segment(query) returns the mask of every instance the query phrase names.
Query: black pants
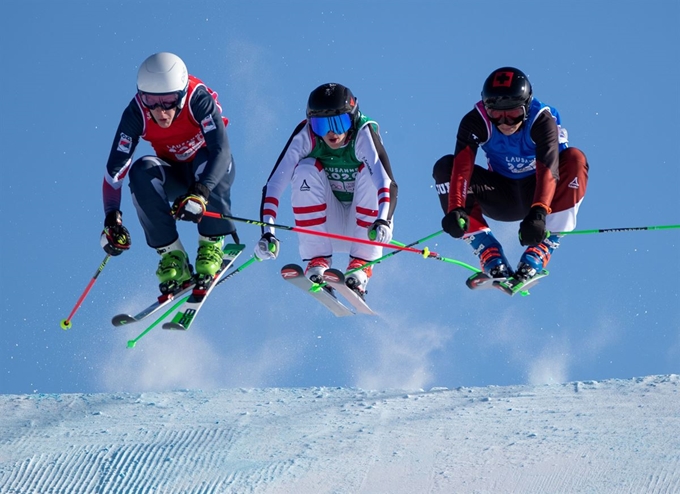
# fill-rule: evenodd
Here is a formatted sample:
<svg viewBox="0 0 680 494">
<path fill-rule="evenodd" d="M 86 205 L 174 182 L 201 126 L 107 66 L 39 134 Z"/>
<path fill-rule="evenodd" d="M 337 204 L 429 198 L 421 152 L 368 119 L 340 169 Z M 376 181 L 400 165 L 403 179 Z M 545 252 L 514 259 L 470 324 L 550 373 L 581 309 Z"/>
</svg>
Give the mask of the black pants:
<svg viewBox="0 0 680 494">
<path fill-rule="evenodd" d="M 483 216 L 502 222 L 521 221 L 529 211 L 533 202 L 536 185 L 535 175 L 519 179 L 511 179 L 475 164 L 466 197 L 465 208 L 471 218 L 470 233 L 488 226 Z M 576 148 L 567 148 L 560 153 L 559 162 L 559 177 L 555 193 L 550 207 L 553 213 L 571 210 L 583 199 L 587 186 L 589 166 L 583 153 Z M 434 164 L 433 176 L 441 206 L 444 214 L 448 213 L 448 204 L 449 186 L 453 165 L 453 155 L 445 155 Z M 574 177 L 579 184 L 578 188 L 573 187 Z"/>
</svg>

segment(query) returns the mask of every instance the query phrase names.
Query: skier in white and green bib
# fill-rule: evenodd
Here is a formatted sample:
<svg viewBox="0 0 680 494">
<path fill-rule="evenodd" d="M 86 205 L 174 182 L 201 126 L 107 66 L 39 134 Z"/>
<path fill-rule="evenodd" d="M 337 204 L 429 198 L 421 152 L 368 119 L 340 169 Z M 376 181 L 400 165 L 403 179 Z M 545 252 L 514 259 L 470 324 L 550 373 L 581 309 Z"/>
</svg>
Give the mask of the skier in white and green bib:
<svg viewBox="0 0 680 494">
<path fill-rule="evenodd" d="M 297 126 L 278 159 L 263 190 L 260 214 L 261 222 L 276 224 L 280 198 L 286 187 L 291 184 L 291 201 L 296 227 L 388 243 L 392 238 L 392 217 L 397 203 L 397 185 L 394 180 L 389 160 L 380 137 L 378 123 L 361 114 L 356 99 L 350 89 L 340 84 L 328 83 L 320 86 L 310 93 L 307 108 L 307 118 Z M 382 255 L 382 246 L 334 240 L 326 237 L 307 234 L 299 234 L 299 249 L 302 260 L 308 262 L 305 273 L 313 282 L 321 282 L 324 271 L 331 267 L 334 252 L 349 252 L 348 270 L 359 268 Z M 261 238 L 254 250 L 259 259 L 275 259 L 279 252 L 279 243 L 273 227 L 264 227 Z M 372 271 L 372 265 L 348 275 L 346 283 L 363 297 Z"/>
</svg>

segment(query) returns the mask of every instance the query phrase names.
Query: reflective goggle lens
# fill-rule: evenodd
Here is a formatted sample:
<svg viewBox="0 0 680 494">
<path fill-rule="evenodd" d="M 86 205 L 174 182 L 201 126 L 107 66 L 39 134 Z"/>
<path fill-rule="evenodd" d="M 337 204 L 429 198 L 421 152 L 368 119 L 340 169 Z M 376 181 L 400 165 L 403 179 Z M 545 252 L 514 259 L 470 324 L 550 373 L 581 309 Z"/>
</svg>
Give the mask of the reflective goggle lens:
<svg viewBox="0 0 680 494">
<path fill-rule="evenodd" d="M 140 92 L 140 99 L 145 107 L 151 110 L 158 108 L 162 108 L 164 110 L 169 110 L 177 107 L 180 102 L 181 96 L 178 92 L 166 94 L 156 94 Z"/>
<path fill-rule="evenodd" d="M 310 117 L 309 121 L 313 131 L 317 135 L 321 137 L 325 136 L 329 132 L 339 135 L 347 132 L 351 127 L 351 118 L 349 114 L 343 114 L 339 115 L 326 117 Z"/>
<path fill-rule="evenodd" d="M 507 110 L 499 110 L 488 108 L 486 108 L 486 112 L 490 120 L 495 124 L 515 125 L 523 120 L 525 115 L 523 106 Z"/>
</svg>

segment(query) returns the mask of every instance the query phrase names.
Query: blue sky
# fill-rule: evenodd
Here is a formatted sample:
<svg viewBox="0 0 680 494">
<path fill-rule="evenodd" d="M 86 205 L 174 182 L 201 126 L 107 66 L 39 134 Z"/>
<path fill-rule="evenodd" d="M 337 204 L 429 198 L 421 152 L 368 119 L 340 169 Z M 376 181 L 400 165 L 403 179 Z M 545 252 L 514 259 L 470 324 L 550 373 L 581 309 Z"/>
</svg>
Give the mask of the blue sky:
<svg viewBox="0 0 680 494">
<path fill-rule="evenodd" d="M 409 2 L 347 1 L 332 7 L 318 2 L 199 2 L 191 5 L 175 2 L 14 2 L 5 7 L 0 47 L 3 62 L 0 137 L 3 151 L 0 270 L 4 286 L 1 295 L 0 393 L 156 390 L 198 387 L 355 386 L 373 389 L 497 385 L 627 377 L 678 372 L 680 355 L 679 230 L 571 236 L 564 239 L 550 265 L 551 275 L 523 299 L 470 291 L 464 286 L 467 270 L 404 252 L 375 268 L 368 299 L 381 318 L 337 319 L 279 279 L 281 266 L 298 260 L 296 234 L 281 231 L 282 253 L 277 261 L 254 265 L 218 289 L 188 334 L 154 329 L 132 350 L 124 344 L 145 327 L 112 328 L 110 318 L 117 312 L 139 310 L 155 297 L 157 255 L 146 246 L 126 185 L 122 212 L 133 239 L 133 250 L 109 262 L 67 332 L 59 328 L 104 256 L 98 242 L 103 221 L 101 185 L 105 161 L 121 113 L 134 93 L 137 67 L 151 53 L 170 50 L 183 58 L 190 70 L 220 94 L 237 169 L 232 208 L 236 216 L 256 218 L 262 186 L 294 126 L 303 119 L 308 92 L 323 82 L 340 82 L 352 88 L 364 113 L 377 120 L 400 188 L 394 238 L 407 243 L 439 230 L 441 215 L 431 177 L 432 164 L 454 148 L 458 120 L 477 102 L 484 78 L 498 66 L 515 65 L 528 74 L 538 98 L 558 108 L 572 145 L 585 151 L 591 165 L 589 189 L 579 216 L 579 229 L 678 224 L 680 216 L 677 114 L 673 105 L 680 88 L 680 50 L 676 44 L 680 5 L 673 1 L 619 2 L 615 9 L 604 2 Z M 442 235 L 427 245 L 433 251 L 475 265 L 469 246 Z M 515 224 L 493 224 L 513 263 L 520 257 Z M 250 253 L 260 228 L 239 224 L 239 232 Z M 195 226 L 180 225 L 186 249 L 195 249 Z M 283 206 L 280 223 L 293 224 L 289 207 Z M 150 152 L 143 144 L 135 156 Z"/>
</svg>

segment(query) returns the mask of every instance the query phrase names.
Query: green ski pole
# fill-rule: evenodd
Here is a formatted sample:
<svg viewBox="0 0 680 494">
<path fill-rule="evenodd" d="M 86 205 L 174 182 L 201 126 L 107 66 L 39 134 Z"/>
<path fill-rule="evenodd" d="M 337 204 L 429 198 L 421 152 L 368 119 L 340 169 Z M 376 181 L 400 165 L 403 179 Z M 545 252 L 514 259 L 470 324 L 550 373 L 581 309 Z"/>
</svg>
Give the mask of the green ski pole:
<svg viewBox="0 0 680 494">
<path fill-rule="evenodd" d="M 169 309 L 164 313 L 146 329 L 134 339 L 128 340 L 127 344 L 127 348 L 134 348 L 139 340 L 148 333 L 172 312 L 178 308 L 182 304 L 191 296 L 187 295 L 182 298 Z"/>
<path fill-rule="evenodd" d="M 215 286 L 217 286 L 224 282 L 243 270 L 252 264 L 256 261 L 262 261 L 254 256 L 247 261 L 242 264 L 231 272 L 225 275 Z"/>
<path fill-rule="evenodd" d="M 372 261 L 370 261 L 360 267 L 349 270 L 345 273 L 345 277 L 357 271 L 378 263 L 403 251 L 401 250 L 395 250 Z M 420 243 L 424 242 L 441 234 L 444 230 L 440 230 L 436 232 L 413 242 L 407 245 L 392 239 L 390 243 L 402 247 L 411 247 Z M 313 284 L 310 290 L 316 292 L 326 285 L 326 283 L 320 283 L 316 284 Z"/>
<path fill-rule="evenodd" d="M 453 264 L 462 267 L 471 271 L 475 273 L 481 272 L 481 270 L 463 262 L 453 259 L 445 257 L 435 253 L 431 253 L 426 259 L 433 259 L 444 262 Z"/>
<path fill-rule="evenodd" d="M 395 250 L 375 260 L 368 262 L 361 267 L 355 268 L 346 272 L 345 275 L 346 276 L 364 268 L 378 263 L 403 251 L 401 250 Z M 412 247 L 415 245 L 419 244 L 437 236 L 444 232 L 440 230 L 436 232 L 413 242 L 409 244 L 404 244 L 393 239 L 390 243 L 396 245 L 400 247 Z"/>
<path fill-rule="evenodd" d="M 151 325 L 135 338 L 127 342 L 127 348 L 134 348 L 139 340 L 148 333 L 171 313 L 187 301 L 190 295 L 186 295 L 176 303 L 151 324 Z M 215 286 L 217 286 L 228 279 L 229 279 L 252 264 L 257 260 L 256 256 L 251 258 L 223 277 Z"/>
</svg>

